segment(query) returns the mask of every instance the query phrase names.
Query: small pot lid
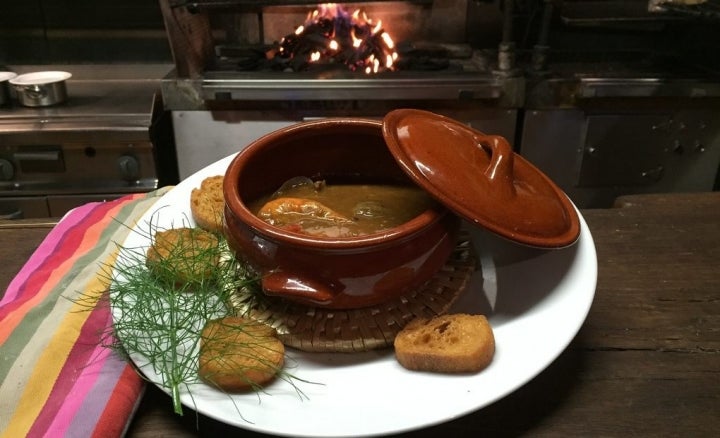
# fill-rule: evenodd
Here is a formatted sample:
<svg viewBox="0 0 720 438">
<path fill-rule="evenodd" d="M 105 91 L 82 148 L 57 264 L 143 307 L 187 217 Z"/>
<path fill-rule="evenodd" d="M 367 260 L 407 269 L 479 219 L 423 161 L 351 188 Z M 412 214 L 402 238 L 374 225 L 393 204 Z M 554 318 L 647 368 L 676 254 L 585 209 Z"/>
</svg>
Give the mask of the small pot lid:
<svg viewBox="0 0 720 438">
<path fill-rule="evenodd" d="M 16 77 L 17 75 L 16 73 L 7 71 L 0 71 L 0 82 L 2 82 L 7 81 Z"/>
<path fill-rule="evenodd" d="M 63 71 L 41 71 L 23 74 L 10 79 L 10 83 L 14 85 L 24 86 L 27 85 L 41 85 L 54 83 L 64 81 L 72 77 L 71 73 Z"/>
<path fill-rule="evenodd" d="M 577 210 L 565 194 L 543 173 L 515 152 L 502 136 L 484 134 L 460 122 L 431 112 L 409 109 L 402 109 L 389 112 L 384 119 L 383 134 L 388 147 L 406 174 L 438 201 L 469 222 L 516 242 L 539 248 L 561 248 L 573 244 L 579 236 L 580 228 Z"/>
</svg>

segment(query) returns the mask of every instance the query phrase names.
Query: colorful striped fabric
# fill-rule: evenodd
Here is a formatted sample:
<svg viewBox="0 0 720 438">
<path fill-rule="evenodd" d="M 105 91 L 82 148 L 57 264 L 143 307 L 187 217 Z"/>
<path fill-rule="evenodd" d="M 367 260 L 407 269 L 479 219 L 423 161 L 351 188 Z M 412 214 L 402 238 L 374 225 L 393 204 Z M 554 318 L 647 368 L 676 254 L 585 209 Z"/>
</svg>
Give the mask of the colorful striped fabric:
<svg viewBox="0 0 720 438">
<path fill-rule="evenodd" d="M 114 437 L 123 435 L 144 388 L 144 382 L 127 362 L 102 345 L 101 340 L 111 326 L 111 316 L 107 305 L 88 306 L 86 298 L 100 296 L 107 288 L 107 272 L 117 255 L 118 245 L 124 241 L 132 226 L 167 188 L 147 194 L 133 194 L 111 202 L 86 204 L 74 210 L 55 226 L 10 284 L 0 302 L 0 437 L 21 437 L 25 436 Z"/>
</svg>

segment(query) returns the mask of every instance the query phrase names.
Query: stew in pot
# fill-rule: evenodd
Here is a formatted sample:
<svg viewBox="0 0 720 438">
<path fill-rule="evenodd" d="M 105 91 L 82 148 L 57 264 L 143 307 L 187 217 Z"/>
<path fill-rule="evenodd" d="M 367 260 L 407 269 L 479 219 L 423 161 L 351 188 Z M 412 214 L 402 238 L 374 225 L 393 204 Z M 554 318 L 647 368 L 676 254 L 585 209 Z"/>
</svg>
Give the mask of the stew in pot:
<svg viewBox="0 0 720 438">
<path fill-rule="evenodd" d="M 288 181 L 272 195 L 255 201 L 249 206 L 252 212 L 267 223 L 294 232 L 328 238 L 355 237 L 375 233 L 401 225 L 433 206 L 434 202 L 420 187 L 404 185 L 380 184 L 327 184 L 323 181 L 316 181 L 303 177 L 297 177 Z"/>
</svg>

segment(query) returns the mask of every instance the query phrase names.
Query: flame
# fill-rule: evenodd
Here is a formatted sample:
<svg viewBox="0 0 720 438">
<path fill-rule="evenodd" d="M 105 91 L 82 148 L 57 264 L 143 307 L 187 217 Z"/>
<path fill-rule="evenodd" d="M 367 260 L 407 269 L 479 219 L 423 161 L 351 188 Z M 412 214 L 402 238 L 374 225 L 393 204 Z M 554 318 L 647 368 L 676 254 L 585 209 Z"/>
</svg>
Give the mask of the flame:
<svg viewBox="0 0 720 438">
<path fill-rule="evenodd" d="M 345 64 L 350 70 L 364 71 L 367 75 L 389 70 L 394 70 L 398 56 L 393 39 L 384 29 L 381 20 L 374 21 L 368 17 L 364 10 L 358 9 L 349 14 L 342 6 L 335 3 L 320 4 L 315 10 L 308 13 L 305 22 L 297 27 L 293 33 L 281 39 L 276 55 L 289 60 L 296 59 L 304 59 L 309 63 Z M 293 68 L 302 69 L 302 62 L 292 62 Z"/>
<path fill-rule="evenodd" d="M 382 22 L 380 19 L 377 24 L 373 29 L 372 34 L 374 35 L 378 33 L 382 28 Z"/>
<path fill-rule="evenodd" d="M 359 48 L 363 41 L 362 39 L 357 37 L 354 29 L 352 29 L 351 32 L 352 44 L 355 49 Z"/>
<path fill-rule="evenodd" d="M 394 49 L 394 42 L 390 36 L 385 32 L 381 33 L 381 37 L 389 49 Z M 397 52 L 393 52 L 391 55 L 395 57 L 397 56 Z"/>
</svg>

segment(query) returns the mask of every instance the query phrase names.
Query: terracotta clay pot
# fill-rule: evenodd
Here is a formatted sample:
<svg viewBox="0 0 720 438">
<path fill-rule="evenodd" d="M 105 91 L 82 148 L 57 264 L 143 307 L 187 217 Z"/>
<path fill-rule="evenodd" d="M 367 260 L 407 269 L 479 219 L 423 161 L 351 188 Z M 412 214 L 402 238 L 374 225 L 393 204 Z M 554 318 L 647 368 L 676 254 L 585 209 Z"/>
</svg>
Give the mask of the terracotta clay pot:
<svg viewBox="0 0 720 438">
<path fill-rule="evenodd" d="M 355 238 L 334 239 L 318 238 L 291 232 L 269 225 L 254 215 L 246 206 L 251 201 L 273 192 L 292 177 L 303 176 L 331 181 L 378 183 L 410 181 L 387 148 L 382 131 L 382 122 L 362 119 L 328 119 L 297 124 L 274 132 L 252 143 L 235 157 L 225 174 L 224 193 L 226 199 L 225 216 L 225 233 L 232 249 L 262 275 L 262 285 L 265 293 L 314 306 L 332 308 L 357 308 L 377 304 L 406 293 L 430 279 L 444 264 L 454 248 L 461 220 L 440 203 L 406 223 L 384 232 Z"/>
</svg>

